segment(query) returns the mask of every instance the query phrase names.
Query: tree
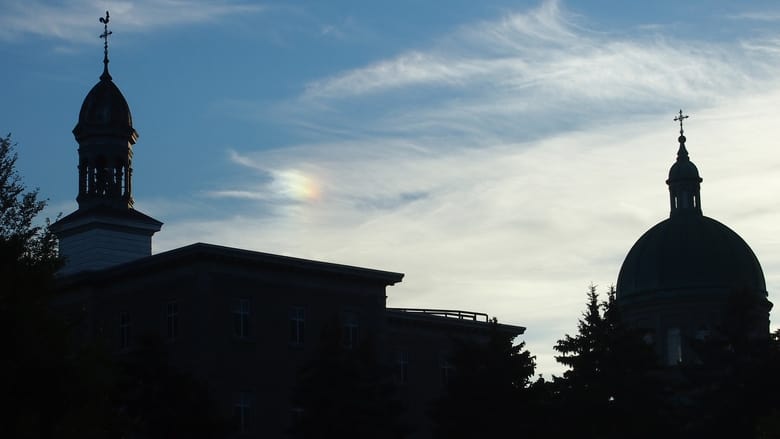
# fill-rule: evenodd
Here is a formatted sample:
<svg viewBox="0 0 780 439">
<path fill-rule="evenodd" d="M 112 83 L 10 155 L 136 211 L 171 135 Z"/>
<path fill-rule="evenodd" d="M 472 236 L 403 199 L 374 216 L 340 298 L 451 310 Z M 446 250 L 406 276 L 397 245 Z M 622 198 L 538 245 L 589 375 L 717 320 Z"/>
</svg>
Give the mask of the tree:
<svg viewBox="0 0 780 439">
<path fill-rule="evenodd" d="M 435 425 L 434 437 L 447 438 L 501 437 L 522 432 L 523 437 L 543 436 L 540 427 L 541 389 L 532 383 L 535 367 L 534 357 L 524 347 L 524 343 L 513 344 L 514 335 L 499 331 L 498 324 L 493 322 L 488 340 L 455 340 L 456 346 L 450 359 L 455 372 L 447 386 L 446 392 L 434 405 L 431 412 Z"/>
<path fill-rule="evenodd" d="M 379 361 L 372 340 L 367 340 L 352 348 L 343 348 L 340 327 L 335 320 L 324 327 L 317 355 L 299 371 L 298 384 L 294 391 L 293 402 L 302 413 L 291 428 L 291 436 L 301 438 L 322 437 L 395 439 L 406 437 L 410 429 L 400 421 L 404 408 L 396 396 L 390 373 Z"/>
<path fill-rule="evenodd" d="M 0 422 L 2 437 L 25 438 L 66 438 L 145 437 L 176 437 L 171 429 L 187 437 L 217 437 L 225 430 L 223 421 L 216 417 L 204 389 L 188 377 L 168 368 L 159 351 L 151 348 L 137 353 L 121 364 L 97 343 L 74 342 L 71 323 L 52 310 L 51 302 L 57 296 L 55 273 L 60 265 L 56 250 L 56 239 L 49 229 L 49 222 L 38 219 L 47 202 L 39 198 L 38 189 L 28 190 L 16 168 L 17 156 L 14 143 L 7 137 L 0 137 L 0 296 L 0 345 L 4 347 L 0 360 Z"/>
<path fill-rule="evenodd" d="M 6 436 L 23 438 L 42 437 L 104 437 L 112 435 L 112 410 L 108 395 L 113 380 L 108 359 L 89 349 L 74 349 L 70 342 L 68 325 L 51 311 L 49 304 L 55 290 L 54 274 L 59 265 L 56 250 L 56 241 L 48 227 L 48 221 L 42 222 L 37 218 L 47 203 L 39 198 L 38 189 L 28 191 L 16 168 L 17 154 L 10 136 L 0 138 L 0 280 L 0 343 L 3 347 L 3 355 L 0 361 L 0 401 L 4 408 L 0 413 L 0 423 Z"/>
<path fill-rule="evenodd" d="M 12 142 L 10 134 L 5 137 L 0 137 L 0 242 L 3 246 L 3 256 L 9 258 L 15 257 L 16 261 L 28 265 L 40 265 L 40 269 L 48 269 L 52 274 L 58 262 L 56 247 L 56 239 L 49 229 L 47 219 L 45 225 L 39 225 L 35 223 L 38 216 L 46 206 L 46 201 L 39 199 L 39 189 L 28 190 L 24 184 L 16 168 L 18 156 L 15 150 L 16 144 Z M 11 262 L 5 259 L 5 263 Z"/>
<path fill-rule="evenodd" d="M 704 338 L 689 341 L 697 359 L 682 366 L 683 380 L 678 387 L 678 393 L 684 395 L 686 403 L 682 408 L 685 415 L 685 429 L 692 435 L 723 435 L 746 438 L 770 436 L 768 432 L 778 433 L 776 417 L 780 410 L 776 396 L 780 391 L 780 376 L 776 373 L 780 368 L 780 332 L 776 332 L 770 336 L 765 327 L 756 326 L 756 322 L 761 322 L 760 313 L 765 312 L 763 298 L 744 291 L 737 291 L 730 295 L 724 308 L 719 326 Z"/>
<path fill-rule="evenodd" d="M 561 354 L 555 359 L 570 368 L 563 375 L 555 380 L 559 409 L 571 422 L 559 424 L 565 428 L 570 428 L 581 437 L 655 437 L 662 432 L 669 418 L 663 391 L 664 387 L 659 379 L 657 362 L 652 348 L 642 340 L 642 332 L 623 325 L 616 305 L 614 287 L 609 290 L 607 301 L 600 302 L 595 286 L 591 285 L 587 297 L 586 310 L 578 324 L 578 334 L 574 336 L 567 335 L 555 345 L 554 349 Z"/>
<path fill-rule="evenodd" d="M 130 437 L 141 437 L 150 439 L 191 438 L 195 439 L 226 437 L 235 432 L 227 417 L 220 413 L 206 386 L 189 375 L 171 366 L 167 353 L 157 337 L 144 337 L 141 341 L 140 347 L 124 356 L 118 363 L 119 379 L 116 391 L 115 404 L 121 415 L 121 431 Z"/>
</svg>

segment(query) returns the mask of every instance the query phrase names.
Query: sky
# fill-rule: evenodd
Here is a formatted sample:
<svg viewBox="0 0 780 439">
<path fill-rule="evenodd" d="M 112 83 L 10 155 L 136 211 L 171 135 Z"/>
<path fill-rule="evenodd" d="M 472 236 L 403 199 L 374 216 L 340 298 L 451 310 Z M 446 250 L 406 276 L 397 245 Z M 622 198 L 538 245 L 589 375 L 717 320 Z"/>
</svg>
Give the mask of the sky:
<svg viewBox="0 0 780 439">
<path fill-rule="evenodd" d="M 672 120 L 680 109 L 690 116 L 685 125 L 688 149 L 702 176 L 703 213 L 728 225 L 745 239 L 762 263 L 771 300 L 776 302 L 780 288 L 780 110 L 780 4 L 774 1 L 688 1 L 620 2 L 589 0 L 307 1 L 131 0 L 0 0 L 0 132 L 18 143 L 19 169 L 27 184 L 49 199 L 48 216 L 75 210 L 77 145 L 72 135 L 81 103 L 102 72 L 101 16 L 110 9 L 110 73 L 129 103 L 139 138 L 134 150 L 134 207 L 166 223 L 153 240 L 154 253 L 201 242 L 405 273 L 404 282 L 388 288 L 389 307 L 461 309 L 489 313 L 501 322 L 528 327 L 522 339 L 536 358 L 540 374 L 561 374 L 552 347 L 565 334 L 574 334 L 591 283 L 605 294 L 633 243 L 649 228 L 669 216 L 666 176 L 675 158 L 679 125 Z M 774 311 L 772 329 L 780 318 Z"/>
</svg>

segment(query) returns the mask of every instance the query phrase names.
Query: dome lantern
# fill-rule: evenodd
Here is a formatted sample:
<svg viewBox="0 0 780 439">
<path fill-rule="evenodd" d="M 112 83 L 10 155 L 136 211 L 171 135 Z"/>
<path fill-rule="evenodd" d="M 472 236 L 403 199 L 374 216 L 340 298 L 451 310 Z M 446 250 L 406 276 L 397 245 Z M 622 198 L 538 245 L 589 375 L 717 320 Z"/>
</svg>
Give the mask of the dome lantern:
<svg viewBox="0 0 780 439">
<path fill-rule="evenodd" d="M 666 181 L 669 188 L 670 196 L 670 216 L 682 214 L 689 214 L 702 215 L 700 188 L 700 184 L 703 180 L 699 175 L 698 170 L 694 163 L 690 161 L 689 155 L 685 145 L 686 139 L 683 128 L 683 120 L 690 116 L 683 114 L 681 109 L 679 115 L 673 119 L 680 122 L 680 126 L 679 147 L 676 161 L 669 170 L 669 177 Z"/>
</svg>

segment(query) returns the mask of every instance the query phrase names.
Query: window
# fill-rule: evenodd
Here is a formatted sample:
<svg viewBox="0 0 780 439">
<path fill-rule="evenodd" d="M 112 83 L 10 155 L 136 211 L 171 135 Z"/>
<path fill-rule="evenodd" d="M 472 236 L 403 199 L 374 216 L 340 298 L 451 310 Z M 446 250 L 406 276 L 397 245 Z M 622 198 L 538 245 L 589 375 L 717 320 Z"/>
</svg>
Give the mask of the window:
<svg viewBox="0 0 780 439">
<path fill-rule="evenodd" d="M 291 409 L 291 423 L 293 427 L 298 426 L 302 424 L 305 414 L 305 412 L 303 408 L 296 406 Z"/>
<path fill-rule="evenodd" d="M 359 330 L 358 317 L 356 313 L 351 311 L 349 312 L 344 312 L 342 320 L 342 344 L 344 348 L 351 349 L 356 348 L 359 341 Z"/>
<path fill-rule="evenodd" d="M 175 340 L 178 335 L 178 301 L 171 301 L 166 304 L 166 336 L 168 340 Z"/>
<path fill-rule="evenodd" d="M 234 336 L 241 338 L 245 338 L 249 336 L 249 326 L 250 304 L 248 299 L 239 299 L 235 301 L 233 309 L 233 316 Z"/>
<path fill-rule="evenodd" d="M 408 357 L 408 353 L 403 350 L 397 352 L 396 359 L 397 379 L 400 384 L 406 384 L 408 381 L 408 368 L 409 364 Z"/>
<path fill-rule="evenodd" d="M 130 327 L 129 316 L 127 312 L 120 312 L 119 317 L 119 345 L 120 349 L 125 349 L 129 347 Z"/>
<path fill-rule="evenodd" d="M 440 361 L 440 369 L 441 381 L 442 385 L 447 385 L 453 377 L 454 372 L 454 368 L 450 362 L 447 358 L 442 358 Z"/>
<path fill-rule="evenodd" d="M 303 345 L 305 338 L 305 308 L 299 306 L 295 306 L 290 309 L 289 322 L 290 320 L 290 343 L 294 345 Z"/>
<path fill-rule="evenodd" d="M 249 413 L 251 405 L 251 398 L 249 393 L 245 392 L 239 392 L 236 397 L 233 407 L 233 418 L 236 429 L 239 433 L 245 433 L 249 431 Z"/>
<path fill-rule="evenodd" d="M 667 364 L 671 366 L 672 365 L 676 365 L 682 361 L 682 354 L 680 334 L 680 330 L 677 328 L 670 328 L 667 332 Z"/>
</svg>

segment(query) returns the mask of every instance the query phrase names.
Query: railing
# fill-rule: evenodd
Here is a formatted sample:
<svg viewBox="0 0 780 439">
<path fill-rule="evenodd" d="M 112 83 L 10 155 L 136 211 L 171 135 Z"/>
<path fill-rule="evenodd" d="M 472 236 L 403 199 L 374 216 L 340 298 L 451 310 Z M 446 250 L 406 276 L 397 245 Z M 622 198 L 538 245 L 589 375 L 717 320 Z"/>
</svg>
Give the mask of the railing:
<svg viewBox="0 0 780 439">
<path fill-rule="evenodd" d="M 412 314 L 420 314 L 429 315 L 466 320 L 490 322 L 488 314 L 476 312 L 456 310 L 433 309 L 411 308 L 387 308 L 387 310 Z"/>
</svg>

